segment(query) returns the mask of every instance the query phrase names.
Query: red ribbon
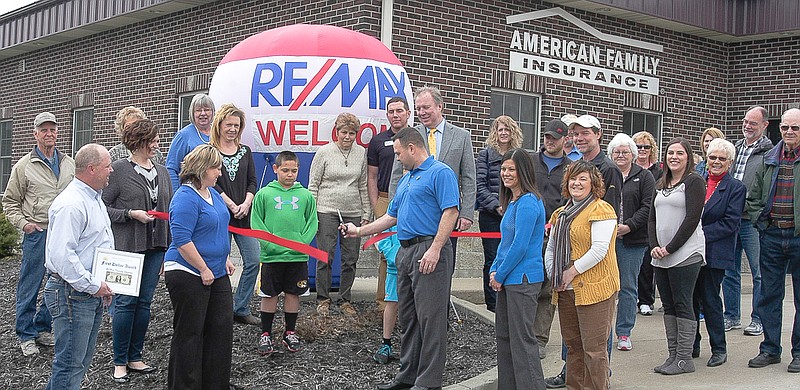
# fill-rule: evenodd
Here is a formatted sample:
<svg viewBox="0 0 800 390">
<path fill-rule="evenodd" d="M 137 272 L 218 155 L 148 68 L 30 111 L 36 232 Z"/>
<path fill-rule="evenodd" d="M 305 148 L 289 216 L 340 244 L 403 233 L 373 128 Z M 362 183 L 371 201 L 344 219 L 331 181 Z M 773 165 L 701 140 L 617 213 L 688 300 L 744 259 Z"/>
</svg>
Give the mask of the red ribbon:
<svg viewBox="0 0 800 390">
<path fill-rule="evenodd" d="M 463 232 L 455 231 L 450 234 L 450 237 L 468 237 L 491 238 L 501 238 L 500 232 Z M 372 237 L 365 242 L 362 246 L 362 250 L 364 250 L 368 247 L 392 235 L 396 234 L 396 232 L 382 232 Z"/>
<path fill-rule="evenodd" d="M 310 256 L 325 263 L 328 263 L 328 253 L 324 251 L 309 245 L 280 237 L 268 232 L 261 230 L 240 228 L 229 226 L 228 230 L 233 233 L 255 238 L 267 241 L 296 251 Z M 169 214 L 165 212 L 151 210 L 147 213 L 157 219 L 169 220 Z"/>
</svg>

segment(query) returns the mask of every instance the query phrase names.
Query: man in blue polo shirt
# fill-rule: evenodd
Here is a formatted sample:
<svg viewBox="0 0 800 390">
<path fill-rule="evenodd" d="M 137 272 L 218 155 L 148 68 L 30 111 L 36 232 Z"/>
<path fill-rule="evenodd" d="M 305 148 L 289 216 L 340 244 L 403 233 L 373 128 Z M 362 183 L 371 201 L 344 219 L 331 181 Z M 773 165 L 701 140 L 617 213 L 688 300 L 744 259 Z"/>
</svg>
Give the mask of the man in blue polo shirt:
<svg viewBox="0 0 800 390">
<path fill-rule="evenodd" d="M 359 227 L 349 223 L 339 227 L 347 237 L 357 237 L 379 233 L 396 224 L 401 247 L 397 255 L 399 321 L 402 329 L 401 342 L 400 370 L 393 381 L 376 386 L 378 390 L 427 389 L 441 389 L 446 356 L 448 306 L 454 260 L 449 236 L 458 217 L 459 189 L 455 173 L 446 165 L 429 156 L 424 140 L 417 130 L 408 127 L 401 130 L 393 137 L 394 143 L 393 147 L 398 160 L 408 172 L 400 179 L 395 196 L 389 205 L 387 214 L 369 224 Z"/>
</svg>

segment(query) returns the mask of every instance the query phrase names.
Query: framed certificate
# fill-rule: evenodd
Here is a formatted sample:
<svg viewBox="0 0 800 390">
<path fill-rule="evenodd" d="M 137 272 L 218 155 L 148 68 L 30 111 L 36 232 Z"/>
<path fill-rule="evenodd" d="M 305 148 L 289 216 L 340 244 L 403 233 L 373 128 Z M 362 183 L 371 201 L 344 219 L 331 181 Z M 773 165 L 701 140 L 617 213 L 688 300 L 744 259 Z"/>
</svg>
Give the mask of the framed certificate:
<svg viewBox="0 0 800 390">
<path fill-rule="evenodd" d="M 105 282 L 115 294 L 119 294 L 133 296 L 138 296 L 140 288 L 142 271 L 144 259 L 144 254 L 121 251 L 105 248 L 97 248 L 94 257 L 92 271 L 93 276 Z"/>
</svg>

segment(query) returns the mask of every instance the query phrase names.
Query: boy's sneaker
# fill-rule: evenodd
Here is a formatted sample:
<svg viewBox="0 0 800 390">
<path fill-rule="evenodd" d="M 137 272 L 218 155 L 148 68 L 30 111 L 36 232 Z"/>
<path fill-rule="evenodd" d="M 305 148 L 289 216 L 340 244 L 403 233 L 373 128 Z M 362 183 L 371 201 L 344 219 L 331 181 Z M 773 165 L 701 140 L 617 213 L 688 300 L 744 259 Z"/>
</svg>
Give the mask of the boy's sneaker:
<svg viewBox="0 0 800 390">
<path fill-rule="evenodd" d="M 301 350 L 303 346 L 301 341 L 294 331 L 285 331 L 283 339 L 283 343 L 289 352 L 297 352 Z"/>
<path fill-rule="evenodd" d="M 741 329 L 741 322 L 738 320 L 734 321 L 726 318 L 725 320 L 724 318 L 724 328 L 725 332 L 732 331 L 730 330 L 737 329 Z"/>
<path fill-rule="evenodd" d="M 653 314 L 653 310 L 651 306 L 646 304 L 643 304 L 639 306 L 639 310 L 640 314 L 645 316 L 649 316 Z"/>
<path fill-rule="evenodd" d="M 349 302 L 345 302 L 340 305 L 340 310 L 345 314 L 350 316 L 354 316 L 358 314 L 357 311 L 353 305 Z"/>
<path fill-rule="evenodd" d="M 260 337 L 260 340 L 258 348 L 258 353 L 263 356 L 267 356 L 274 352 L 274 348 L 272 340 L 268 332 L 264 332 Z"/>
<path fill-rule="evenodd" d="M 324 316 L 328 316 L 329 314 L 331 301 L 328 298 L 327 300 L 323 300 L 319 301 L 318 305 L 316 310 L 319 315 Z"/>
<path fill-rule="evenodd" d="M 36 345 L 35 340 L 31 339 L 32 340 L 21 341 L 20 346 L 21 350 L 24 356 L 30 356 L 35 355 L 40 353 L 39 349 Z"/>
<path fill-rule="evenodd" d="M 629 336 L 621 336 L 618 338 L 618 342 L 617 349 L 621 351 L 628 351 L 632 350 L 632 344 L 630 340 Z"/>
<path fill-rule="evenodd" d="M 755 321 L 751 321 L 751 322 L 743 331 L 744 335 L 753 336 L 758 336 L 762 334 L 763 334 L 763 327 L 761 323 Z"/>
<path fill-rule="evenodd" d="M 373 360 L 381 364 L 387 364 L 391 357 L 392 353 L 392 349 L 390 345 L 382 344 L 380 348 L 373 356 Z"/>
</svg>

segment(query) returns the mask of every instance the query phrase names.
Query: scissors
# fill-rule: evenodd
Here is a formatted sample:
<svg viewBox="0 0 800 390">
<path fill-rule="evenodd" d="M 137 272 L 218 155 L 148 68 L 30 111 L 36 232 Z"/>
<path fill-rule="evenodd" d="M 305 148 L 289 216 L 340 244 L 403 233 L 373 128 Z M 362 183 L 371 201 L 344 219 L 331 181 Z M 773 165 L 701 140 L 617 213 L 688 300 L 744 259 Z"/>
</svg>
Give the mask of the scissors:
<svg viewBox="0 0 800 390">
<path fill-rule="evenodd" d="M 343 228 L 342 233 L 343 236 L 347 234 L 347 229 L 348 231 L 347 225 L 344 223 L 343 218 L 339 209 L 337 209 L 338 219 L 339 217 L 340 224 Z"/>
</svg>

